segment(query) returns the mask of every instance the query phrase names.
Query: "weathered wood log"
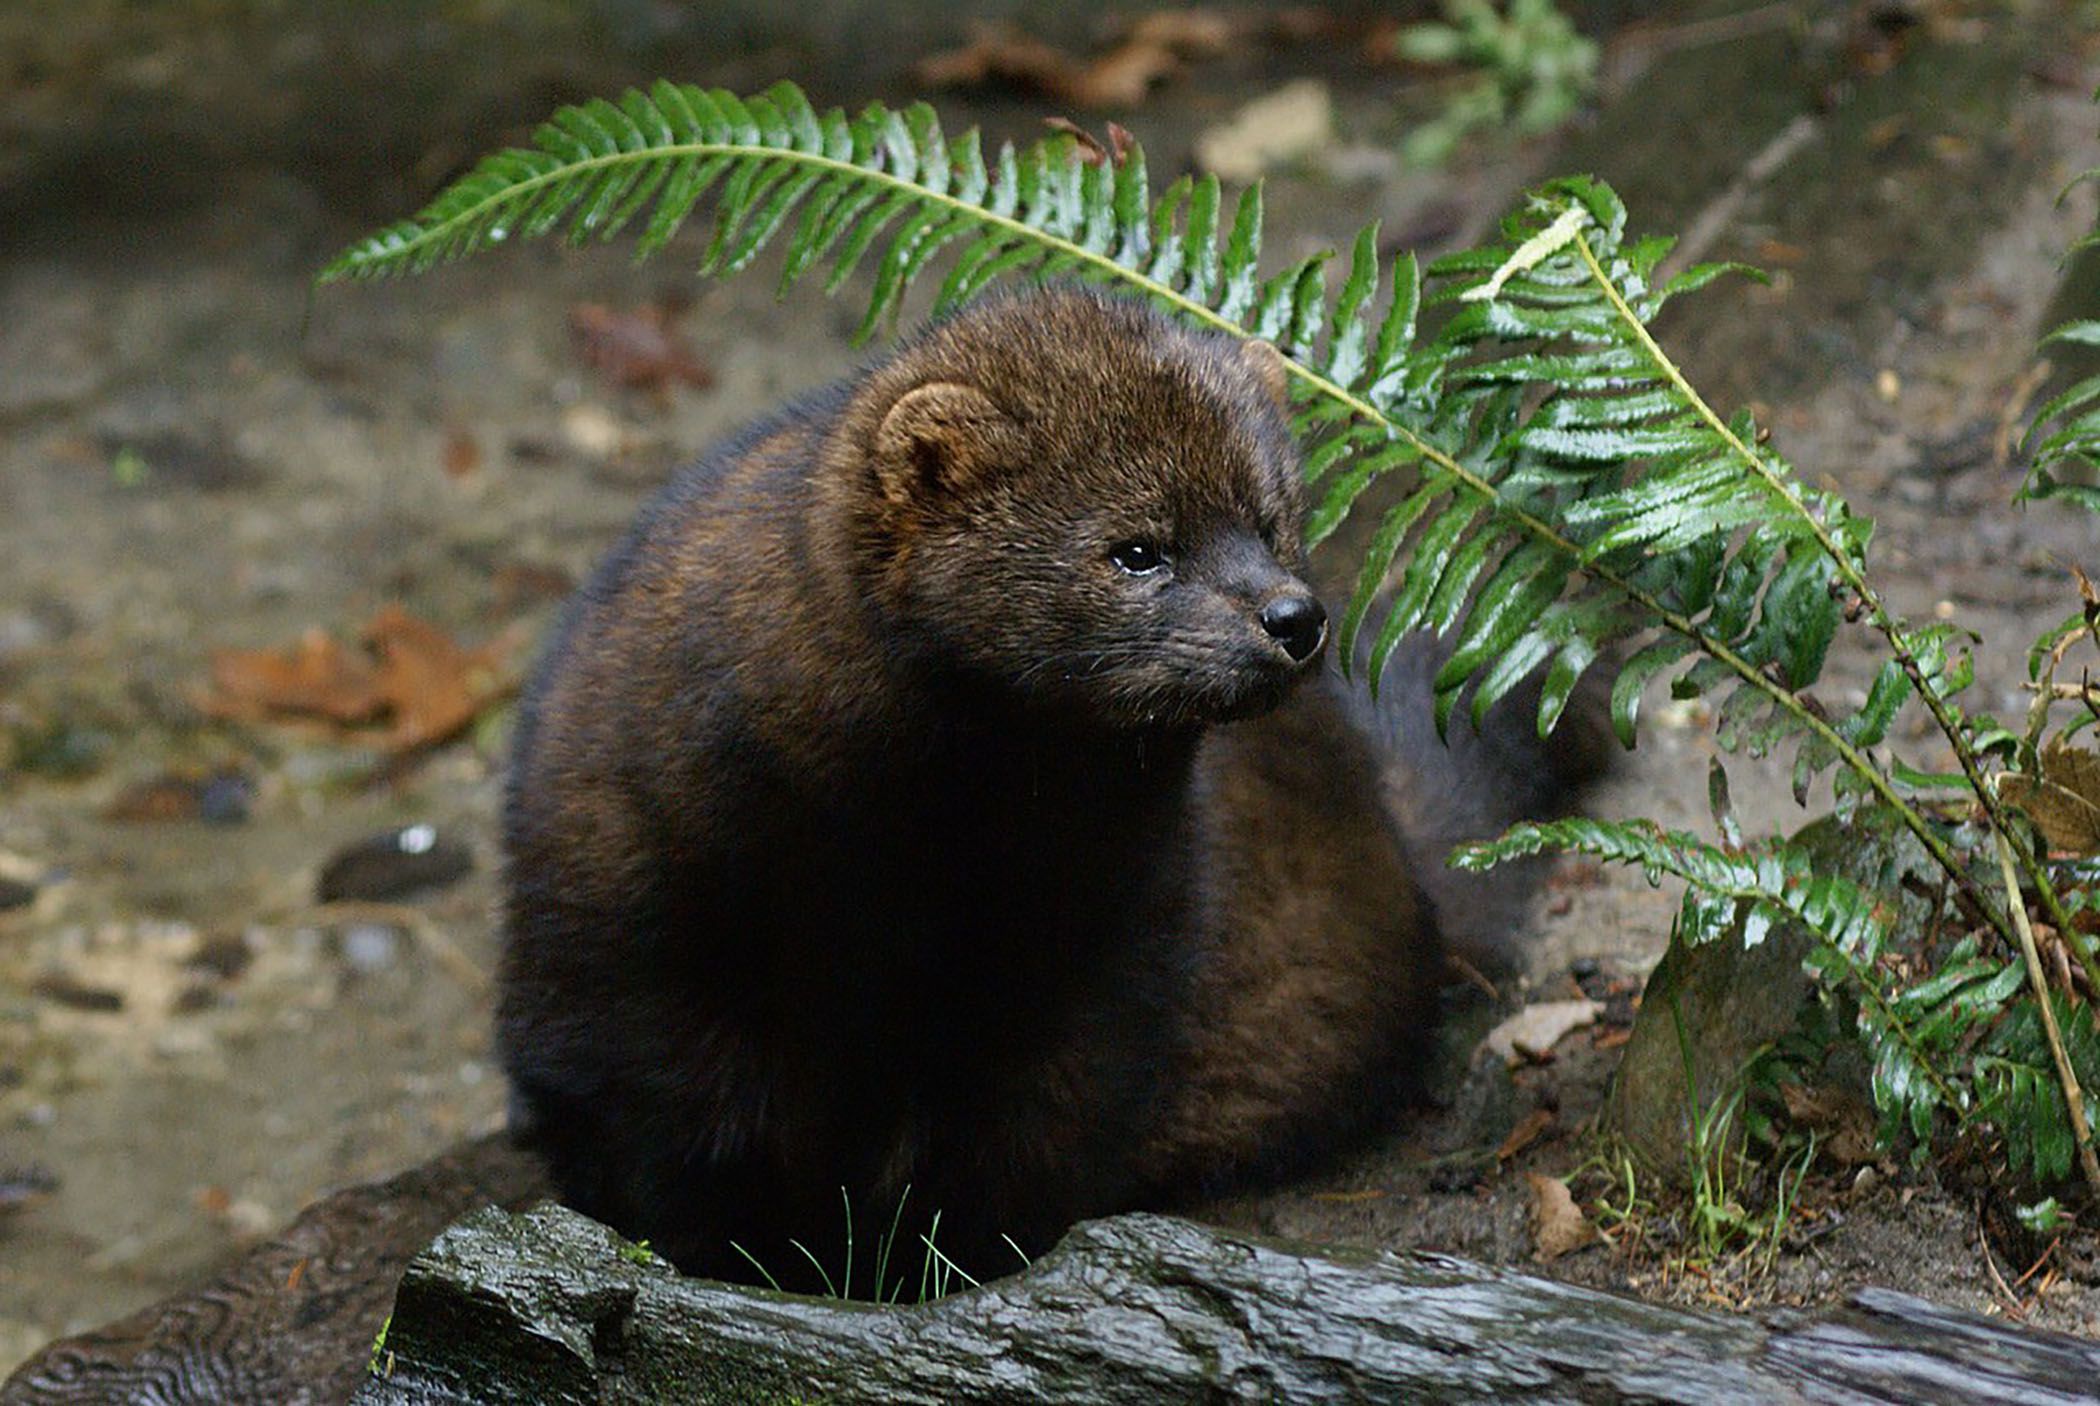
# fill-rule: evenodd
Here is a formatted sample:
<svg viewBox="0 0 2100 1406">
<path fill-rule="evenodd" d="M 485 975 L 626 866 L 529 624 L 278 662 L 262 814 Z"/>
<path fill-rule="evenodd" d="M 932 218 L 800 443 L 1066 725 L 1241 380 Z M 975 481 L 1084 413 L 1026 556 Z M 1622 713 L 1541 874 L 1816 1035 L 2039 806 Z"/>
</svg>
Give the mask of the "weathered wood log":
<svg viewBox="0 0 2100 1406">
<path fill-rule="evenodd" d="M 500 1134 L 469 1142 L 388 1181 L 353 1187 L 314 1204 L 277 1237 L 259 1246 L 210 1282 L 91 1332 L 54 1342 L 23 1364 L 0 1388 L 0 1406 L 108 1406 L 112 1403 L 152 1403 L 156 1406 L 338 1406 L 358 1387 L 404 1266 L 444 1227 L 475 1206 L 523 1206 L 550 1194 L 538 1164 Z"/>
<path fill-rule="evenodd" d="M 1438 1256 L 1315 1251 L 1148 1214 L 1086 1223 L 1020 1276 L 920 1307 L 892 1308 L 794 1297 L 683 1278 L 594 1223 L 551 1205 L 519 1215 L 479 1211 L 442 1235 L 405 1273 L 380 1368 L 355 1396 L 355 1406 L 653 1402 L 1140 1403 L 1259 1401 L 1980 1403 L 2055 1406 L 2100 1399 L 2100 1345 L 1937 1308 L 1905 1295 L 1870 1289 L 1830 1316 L 1776 1314 L 1760 1319 L 1664 1307 Z"/>
</svg>

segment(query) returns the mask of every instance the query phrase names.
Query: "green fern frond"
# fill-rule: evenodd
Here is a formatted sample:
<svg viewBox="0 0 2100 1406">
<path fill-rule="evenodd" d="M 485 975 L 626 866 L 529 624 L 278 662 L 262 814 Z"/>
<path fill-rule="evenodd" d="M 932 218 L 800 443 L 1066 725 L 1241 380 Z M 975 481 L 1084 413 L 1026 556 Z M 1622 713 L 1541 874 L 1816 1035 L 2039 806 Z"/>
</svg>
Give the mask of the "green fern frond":
<svg viewBox="0 0 2100 1406">
<path fill-rule="evenodd" d="M 2017 501 L 2064 500 L 2093 511 L 2100 511 L 2100 489 L 2088 481 L 2100 468 L 2100 375 L 2083 378 L 2035 411 L 2023 446 L 2032 458 Z M 2100 321 L 2078 320 L 2056 328 L 2043 339 L 2043 346 L 2055 341 L 2085 346 L 2100 346 Z M 2079 474 L 2077 480 L 2064 477 L 2066 470 Z"/>
<path fill-rule="evenodd" d="M 2031 996 L 2014 1003 L 1983 1045 L 1975 1059 L 1978 1078 L 1985 1091 L 1978 1112 L 2004 1133 L 2010 1165 L 2042 1186 L 2066 1180 L 2073 1168 L 2078 1143 L 2052 1062 L 2038 1005 Z M 2063 1034 L 2066 1053 L 2084 1087 L 2100 1086 L 2100 1029 L 2090 1005 L 2052 993 L 2057 1025 Z"/>
<path fill-rule="evenodd" d="M 1625 209 L 1607 187 L 1586 178 L 1553 182 L 1529 197 L 1496 245 L 1440 262 L 1425 281 L 1411 256 L 1382 259 L 1375 224 L 1358 234 L 1332 295 L 1325 253 L 1263 276 L 1261 187 L 1229 201 L 1213 177 L 1179 180 L 1155 197 L 1138 147 L 1110 162 L 1066 135 L 985 155 L 974 132 L 951 140 L 929 107 L 818 112 L 788 83 L 753 98 L 661 82 L 647 92 L 560 110 L 526 148 L 492 156 L 416 216 L 354 245 L 322 271 L 323 281 L 416 271 L 509 240 L 564 232 L 573 240 L 602 239 L 639 225 L 638 253 L 659 251 L 707 197 L 713 213 L 702 272 L 730 273 L 782 240 L 784 285 L 825 270 L 828 290 L 871 267 L 863 336 L 897 312 L 906 289 L 942 260 L 936 313 L 1002 279 L 1068 277 L 1120 286 L 1198 325 L 1276 342 L 1294 377 L 1294 421 L 1319 498 L 1308 525 L 1313 542 L 1332 534 L 1377 479 L 1398 473 L 1409 489 L 1381 520 L 1342 623 L 1346 660 L 1376 619 L 1365 653 L 1373 683 L 1403 636 L 1431 629 L 1450 641 L 1435 687 L 1439 726 L 1468 695 L 1475 716 L 1542 668 L 1541 730 L 1551 727 L 1585 671 L 1659 628 L 1661 635 L 1632 654 L 1612 703 L 1620 734 L 1630 742 L 1641 681 L 1690 660 L 1671 685 L 1679 694 L 1722 690 L 1723 739 L 1758 752 L 1800 738 L 1799 776 L 1842 764 L 1846 788 L 1906 809 L 1893 783 L 1869 754 L 1908 695 L 1948 718 L 1959 669 L 1930 672 L 1911 657 L 1867 711 L 1834 719 L 1800 695 L 1819 670 L 1849 591 L 1866 598 L 1861 563 L 1872 524 L 1806 487 L 1745 419 L 1723 420 L 1700 399 L 1646 331 L 1666 303 L 1727 271 L 1708 265 L 1657 283 L 1668 241 L 1627 237 Z M 1955 859 L 1912 812 L 1913 827 L 1952 873 Z M 1424 305 L 1448 310 L 1433 336 L 1421 334 Z M 1550 392 L 1527 410 L 1526 391 L 1543 380 Z"/>
</svg>

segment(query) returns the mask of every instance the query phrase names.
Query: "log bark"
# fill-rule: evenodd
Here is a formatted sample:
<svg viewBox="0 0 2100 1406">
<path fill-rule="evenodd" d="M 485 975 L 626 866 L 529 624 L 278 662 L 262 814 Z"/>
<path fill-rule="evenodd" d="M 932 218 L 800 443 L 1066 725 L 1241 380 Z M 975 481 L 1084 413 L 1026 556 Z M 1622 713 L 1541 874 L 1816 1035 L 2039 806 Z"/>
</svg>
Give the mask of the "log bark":
<svg viewBox="0 0 2100 1406">
<path fill-rule="evenodd" d="M 108 1406 L 112 1403 L 152 1403 L 156 1406 L 340 1406 L 358 1387 L 405 1264 L 445 1226 L 477 1206 L 523 1206 L 549 1195 L 543 1170 L 499 1133 L 469 1142 L 391 1180 L 349 1188 L 310 1206 L 279 1236 L 253 1250 L 207 1284 L 90 1332 L 54 1342 L 27 1361 L 0 1386 L 0 1406 Z"/>
<path fill-rule="evenodd" d="M 2100 1345 L 2017 1328 L 1885 1290 L 1867 1290 L 1830 1315 L 1774 1314 L 1761 1319 L 1664 1307 L 1442 1257 L 1313 1250 L 1146 1214 L 1085 1224 L 1022 1275 L 920 1307 L 894 1308 L 799 1298 L 683 1278 L 591 1222 L 552 1205 L 518 1215 L 478 1211 L 440 1237 L 405 1274 L 379 1369 L 356 1394 L 356 1406 L 659 1402 L 1122 1403 L 1325 1401 L 1751 1403 L 2092 1403 L 2100 1391 Z"/>
<path fill-rule="evenodd" d="M 922 1307 L 897 1308 L 804 1299 L 682 1278 L 600 1226 L 557 1207 L 502 1213 L 545 1194 L 537 1167 L 499 1136 L 470 1144 L 394 1180 L 337 1193 L 205 1287 L 42 1351 L 0 1387 L 0 1406 L 133 1402 L 292 1406 L 355 1399 L 359 1406 L 467 1406 L 519 1402 L 1229 1402 L 1236 1401 L 1998 1403 L 2044 1406 L 2100 1400 L 2100 1345 L 1938 1308 L 1906 1295 L 1867 1289 L 1837 1312 L 1751 1318 L 1657 1306 L 1439 1256 L 1310 1249 L 1149 1215 L 1084 1224 L 1022 1275 Z M 395 1309 L 377 1376 L 365 1371 L 390 1304 Z M 408 1266 L 409 1256 L 450 1219 L 477 1206 Z"/>
</svg>

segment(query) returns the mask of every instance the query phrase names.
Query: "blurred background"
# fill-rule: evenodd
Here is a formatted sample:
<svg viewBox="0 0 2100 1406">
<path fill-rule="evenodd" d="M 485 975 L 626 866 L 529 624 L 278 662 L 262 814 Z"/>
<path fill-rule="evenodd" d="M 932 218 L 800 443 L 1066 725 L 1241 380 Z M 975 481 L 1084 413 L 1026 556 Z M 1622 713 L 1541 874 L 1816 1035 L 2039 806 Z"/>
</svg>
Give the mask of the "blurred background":
<svg viewBox="0 0 2100 1406">
<path fill-rule="evenodd" d="M 694 280 L 698 231 L 638 269 L 621 249 L 515 248 L 406 283 L 313 290 L 311 274 L 346 242 L 415 208 L 489 149 L 520 141 L 556 105 L 667 77 L 750 92 L 786 76 L 821 104 L 933 100 L 951 128 L 1031 140 L 1050 118 L 1124 125 L 1147 146 L 1156 185 L 1187 169 L 1267 181 L 1271 260 L 1344 243 L 1375 217 L 1386 248 L 1438 253 L 1477 239 L 1529 180 L 1584 169 L 1614 182 L 1643 228 L 1680 234 L 1696 258 L 1741 258 L 1772 271 L 1672 309 L 1671 346 L 1715 400 L 1754 403 L 1808 477 L 1830 479 L 1883 522 L 1880 557 L 1906 610 L 1958 609 L 2003 657 L 2068 608 L 2063 564 L 2090 547 L 2085 524 L 2012 512 L 2012 426 L 2054 376 L 2032 350 L 2054 307 L 2092 309 L 2091 275 L 2057 257 L 2094 217 L 2072 175 L 2096 163 L 2092 5 L 1879 0 L 1875 3 L 1353 3 L 1105 8 L 1047 3 L 675 3 L 671 0 L 8 0 L 0 9 L 0 1373 L 43 1342 L 184 1287 L 336 1185 L 393 1172 L 501 1119 L 486 1027 L 494 955 L 495 813 L 510 695 L 552 610 L 656 484 L 721 431 L 853 365 L 854 300 L 801 288 L 778 302 L 765 265 L 721 287 Z M 1660 952 L 1674 898 L 1590 874 L 1550 895 L 1534 978 L 1542 991 L 1583 967 L 1638 973 Z M 1264 1214 L 1279 1229 L 1507 1255 L 1522 1241 L 1495 1200 L 1467 1188 L 1440 1214 L 1429 1191 L 1370 1210 L 1303 1201 Z M 1665 708 L 1603 805 L 1698 824 L 1708 719 Z M 1783 778 L 1738 777 L 1746 822 L 1790 823 Z M 1891 1243 L 1885 1278 L 1915 1272 L 1916 1245 Z M 1840 653 L 1832 688 L 1862 681 Z"/>
</svg>

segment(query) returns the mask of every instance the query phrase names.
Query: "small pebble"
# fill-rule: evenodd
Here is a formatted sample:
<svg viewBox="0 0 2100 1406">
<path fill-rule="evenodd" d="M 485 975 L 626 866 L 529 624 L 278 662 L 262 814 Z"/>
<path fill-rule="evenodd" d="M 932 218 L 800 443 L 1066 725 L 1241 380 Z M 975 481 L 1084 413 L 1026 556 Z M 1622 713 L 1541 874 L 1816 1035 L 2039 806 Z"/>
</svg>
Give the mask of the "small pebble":
<svg viewBox="0 0 2100 1406">
<path fill-rule="evenodd" d="M 602 406 L 587 401 L 567 407 L 562 413 L 561 426 L 564 437 L 573 449 L 592 458 L 609 458 L 621 449 L 625 436 L 617 420 Z"/>
<path fill-rule="evenodd" d="M 225 770 L 216 773 L 206 779 L 199 788 L 197 811 L 199 819 L 212 824 L 236 824 L 248 821 L 254 796 L 254 788 L 250 778 L 237 771 Z"/>
<path fill-rule="evenodd" d="M 241 1198 L 230 1202 L 224 1213 L 224 1219 L 229 1229 L 242 1238 L 251 1239 L 260 1237 L 275 1228 L 279 1218 L 271 1208 L 256 1200 Z"/>
<path fill-rule="evenodd" d="M 221 994 L 214 985 L 207 983 L 195 983 L 184 988 L 176 997 L 172 1009 L 175 1014 L 183 1015 L 200 1013 L 218 1006 L 221 1002 Z"/>
<path fill-rule="evenodd" d="M 59 1189 L 59 1180 L 54 1174 L 39 1166 L 31 1165 L 18 1167 L 0 1167 L 0 1213 L 17 1211 L 46 1198 Z"/>
<path fill-rule="evenodd" d="M 391 900 L 453 882 L 473 871 L 473 851 L 463 842 L 442 834 L 431 824 L 416 824 L 387 831 L 352 844 L 337 852 L 322 869 L 317 889 L 320 902 Z"/>
<path fill-rule="evenodd" d="M 244 936 L 232 934 L 221 934 L 204 939 L 188 959 L 188 966 L 209 972 L 225 982 L 237 979 L 254 960 L 255 950 Z"/>
<path fill-rule="evenodd" d="M 88 985 L 64 973 L 55 973 L 36 980 L 30 988 L 32 993 L 59 1005 L 76 1010 L 109 1013 L 123 1011 L 125 1003 L 123 995 L 117 991 Z"/>
<path fill-rule="evenodd" d="M 34 884 L 0 876 L 0 912 L 27 907 L 35 900 L 37 889 Z"/>
<path fill-rule="evenodd" d="M 403 935 L 399 929 L 390 925 L 374 923 L 355 923 L 340 929 L 339 944 L 341 958 L 352 970 L 362 973 L 375 973 L 391 967 L 398 959 Z"/>
</svg>

